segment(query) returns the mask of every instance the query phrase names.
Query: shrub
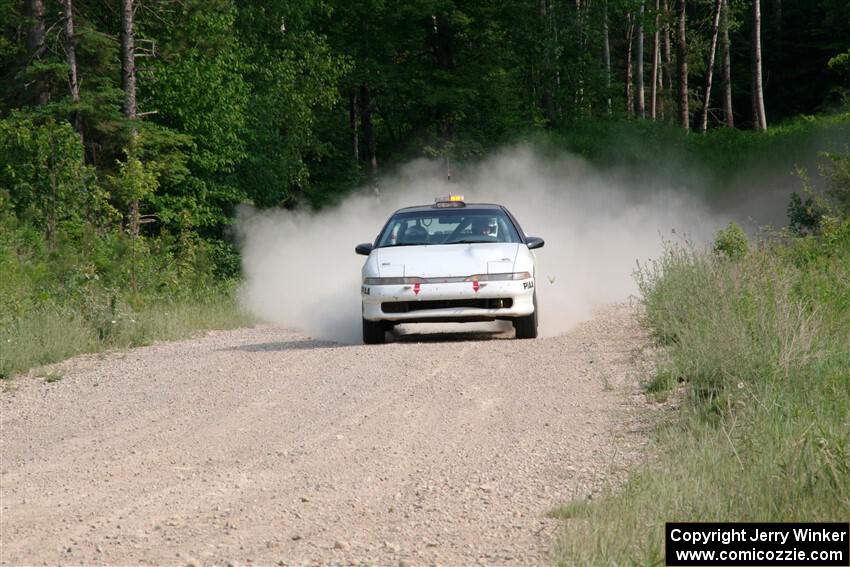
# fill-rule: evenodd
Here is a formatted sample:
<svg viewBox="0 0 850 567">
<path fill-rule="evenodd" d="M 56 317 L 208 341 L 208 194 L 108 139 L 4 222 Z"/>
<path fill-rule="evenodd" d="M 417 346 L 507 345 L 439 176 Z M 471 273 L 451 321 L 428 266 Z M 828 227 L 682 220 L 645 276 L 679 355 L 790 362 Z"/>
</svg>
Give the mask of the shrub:
<svg viewBox="0 0 850 567">
<path fill-rule="evenodd" d="M 747 254 L 749 247 L 749 242 L 746 234 L 735 222 L 730 222 L 726 228 L 718 231 L 715 238 L 714 249 L 715 253 L 721 254 L 732 260 L 738 260 Z"/>
</svg>

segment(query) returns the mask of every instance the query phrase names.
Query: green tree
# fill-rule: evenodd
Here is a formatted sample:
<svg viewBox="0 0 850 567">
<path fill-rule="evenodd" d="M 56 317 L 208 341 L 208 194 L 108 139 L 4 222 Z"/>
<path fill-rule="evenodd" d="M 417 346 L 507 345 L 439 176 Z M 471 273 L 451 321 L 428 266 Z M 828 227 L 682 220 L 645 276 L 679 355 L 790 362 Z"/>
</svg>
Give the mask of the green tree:
<svg viewBox="0 0 850 567">
<path fill-rule="evenodd" d="M 5 195 L 3 199 L 16 217 L 40 229 L 51 247 L 55 247 L 60 227 L 72 234 L 79 234 L 86 215 L 92 213 L 110 216 L 112 211 L 106 202 L 105 196 L 94 183 L 94 170 L 83 162 L 83 149 L 79 138 L 69 123 L 59 123 L 49 120 L 42 124 L 35 124 L 31 119 L 14 116 L 0 121 L 0 189 Z"/>
<path fill-rule="evenodd" d="M 331 166 L 346 171 L 344 150 L 335 148 L 321 139 L 329 137 L 327 132 L 319 132 L 319 115 L 326 114 L 341 116 L 339 81 L 351 66 L 346 58 L 332 52 L 324 37 L 311 29 L 312 20 L 330 18 L 330 13 L 321 3 L 306 2 L 296 7 L 287 2 L 252 1 L 241 4 L 237 26 L 240 41 L 250 47 L 245 66 L 245 76 L 252 88 L 246 111 L 248 133 L 246 137 L 246 157 L 238 169 L 246 195 L 259 206 L 289 206 L 297 202 L 298 196 L 312 191 L 312 173 Z M 342 126 L 334 121 L 331 128 Z"/>
<path fill-rule="evenodd" d="M 156 56 L 141 64 L 139 70 L 140 114 L 155 113 L 151 117 L 156 124 L 188 136 L 193 142 L 186 149 L 186 164 L 191 175 L 162 179 L 161 189 L 154 202 L 156 210 L 166 222 L 177 218 L 179 211 L 190 211 L 193 226 L 214 231 L 230 218 L 234 205 L 246 198 L 246 193 L 232 177 L 236 167 L 246 156 L 245 130 L 250 88 L 244 78 L 246 51 L 233 30 L 237 10 L 231 2 L 223 0 L 209 2 L 193 0 L 169 6 L 169 18 L 138 18 L 139 38 L 157 40 Z"/>
</svg>

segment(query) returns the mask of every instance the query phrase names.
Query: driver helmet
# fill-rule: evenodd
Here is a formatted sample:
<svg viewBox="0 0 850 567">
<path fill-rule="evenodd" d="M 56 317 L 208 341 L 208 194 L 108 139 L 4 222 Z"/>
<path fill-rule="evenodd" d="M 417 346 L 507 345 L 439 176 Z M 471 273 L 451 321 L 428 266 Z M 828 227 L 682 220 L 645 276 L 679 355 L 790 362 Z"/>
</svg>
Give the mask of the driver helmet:
<svg viewBox="0 0 850 567">
<path fill-rule="evenodd" d="M 471 233 L 474 235 L 482 235 L 489 236 L 493 234 L 491 226 L 490 219 L 483 217 L 473 217 L 471 224 Z"/>
</svg>

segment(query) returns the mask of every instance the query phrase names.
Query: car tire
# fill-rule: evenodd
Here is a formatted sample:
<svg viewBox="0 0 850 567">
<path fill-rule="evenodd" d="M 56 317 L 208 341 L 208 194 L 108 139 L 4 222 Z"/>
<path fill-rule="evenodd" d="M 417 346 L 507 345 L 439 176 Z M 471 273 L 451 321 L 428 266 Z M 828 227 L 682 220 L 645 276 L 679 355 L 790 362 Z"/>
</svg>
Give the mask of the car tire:
<svg viewBox="0 0 850 567">
<path fill-rule="evenodd" d="M 538 311 L 536 297 L 536 291 L 533 298 L 534 309 L 533 313 L 529 315 L 520 317 L 513 319 L 513 325 L 515 329 L 515 337 L 518 339 L 532 339 L 538 337 Z"/>
<path fill-rule="evenodd" d="M 362 321 L 362 336 L 364 344 L 384 344 L 386 340 L 387 324 L 383 321 L 371 321 L 364 319 Z"/>
</svg>

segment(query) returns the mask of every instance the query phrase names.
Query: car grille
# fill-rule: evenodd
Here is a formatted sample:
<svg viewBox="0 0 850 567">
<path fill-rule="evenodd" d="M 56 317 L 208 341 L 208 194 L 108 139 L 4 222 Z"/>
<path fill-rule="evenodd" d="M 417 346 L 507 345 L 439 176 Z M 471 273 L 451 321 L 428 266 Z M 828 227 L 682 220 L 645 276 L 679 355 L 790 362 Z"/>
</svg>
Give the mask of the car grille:
<svg viewBox="0 0 850 567">
<path fill-rule="evenodd" d="M 513 300 L 510 298 L 474 298 L 472 299 L 444 300 L 407 301 L 395 302 L 383 302 L 381 306 L 383 313 L 405 313 L 414 311 L 444 309 L 453 308 L 469 308 L 492 309 L 508 308 L 512 307 Z"/>
</svg>

